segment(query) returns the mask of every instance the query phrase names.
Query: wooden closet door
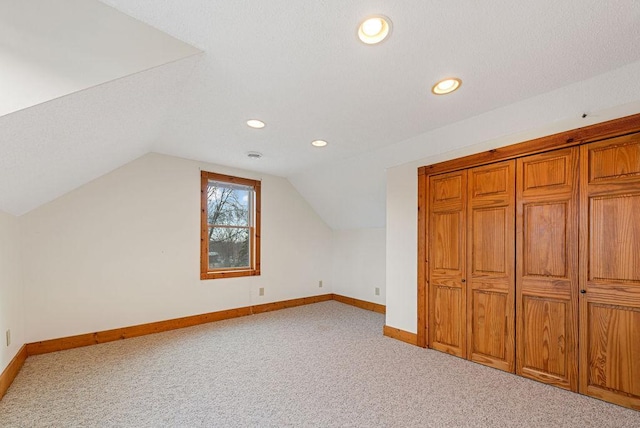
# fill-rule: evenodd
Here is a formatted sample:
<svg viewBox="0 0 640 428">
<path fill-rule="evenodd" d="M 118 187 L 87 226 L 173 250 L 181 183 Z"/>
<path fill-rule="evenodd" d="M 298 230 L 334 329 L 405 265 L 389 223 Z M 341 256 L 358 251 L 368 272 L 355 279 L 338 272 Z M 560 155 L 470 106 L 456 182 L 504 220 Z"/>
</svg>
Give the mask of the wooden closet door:
<svg viewBox="0 0 640 428">
<path fill-rule="evenodd" d="M 577 354 L 578 316 L 578 161 L 579 149 L 575 147 L 521 158 L 517 162 L 517 258 L 516 295 L 517 353 L 516 372 L 523 376 L 574 391 L 578 389 L 578 358 Z"/>
<path fill-rule="evenodd" d="M 465 356 L 466 349 L 464 332 L 466 316 L 465 307 L 466 288 L 464 284 L 466 272 L 465 262 L 466 234 L 466 170 L 430 177 L 429 228 L 429 347 L 461 357 Z"/>
<path fill-rule="evenodd" d="M 467 246 L 467 262 L 469 266 L 467 300 L 467 358 L 479 363 L 514 373 L 515 365 L 515 321 L 514 317 L 515 303 L 515 160 L 470 169 L 468 173 Z"/>
<path fill-rule="evenodd" d="M 581 146 L 581 184 L 580 299 L 580 392 L 635 409 L 640 409 L 640 133 L 629 135 Z"/>
</svg>

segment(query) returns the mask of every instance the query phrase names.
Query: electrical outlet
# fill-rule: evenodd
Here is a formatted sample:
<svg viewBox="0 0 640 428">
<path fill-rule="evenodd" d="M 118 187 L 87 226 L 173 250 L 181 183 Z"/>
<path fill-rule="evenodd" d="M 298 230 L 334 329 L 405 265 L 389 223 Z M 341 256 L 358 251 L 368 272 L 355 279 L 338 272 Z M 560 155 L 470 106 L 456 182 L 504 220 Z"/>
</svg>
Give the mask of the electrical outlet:
<svg viewBox="0 0 640 428">
<path fill-rule="evenodd" d="M 7 347 L 10 346 L 11 342 L 11 332 L 9 328 L 6 332 L 6 345 Z"/>
<path fill-rule="evenodd" d="M 323 282 L 321 279 L 318 283 L 319 288 L 322 288 L 323 286 Z"/>
<path fill-rule="evenodd" d="M 259 290 L 259 296 L 264 296 L 264 287 L 260 287 Z"/>
<path fill-rule="evenodd" d="M 381 288 L 377 287 L 375 289 L 375 295 L 378 295 L 376 296 L 380 295 L 380 289 Z"/>
</svg>

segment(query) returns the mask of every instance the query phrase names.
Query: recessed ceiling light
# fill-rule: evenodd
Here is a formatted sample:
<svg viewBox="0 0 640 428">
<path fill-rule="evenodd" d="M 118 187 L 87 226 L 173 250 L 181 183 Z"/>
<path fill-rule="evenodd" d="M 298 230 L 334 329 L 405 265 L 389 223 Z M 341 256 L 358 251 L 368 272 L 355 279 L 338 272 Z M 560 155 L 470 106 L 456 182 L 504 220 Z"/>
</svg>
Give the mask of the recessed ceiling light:
<svg viewBox="0 0 640 428">
<path fill-rule="evenodd" d="M 358 36 L 361 41 L 366 44 L 376 44 L 382 42 L 390 34 L 391 28 L 391 21 L 387 18 L 381 15 L 375 15 L 367 18 L 358 26 Z"/>
<path fill-rule="evenodd" d="M 437 95 L 441 95 L 448 94 L 456 90 L 461 86 L 462 82 L 459 78 L 448 78 L 440 81 L 435 84 L 432 88 L 432 93 Z"/>
<path fill-rule="evenodd" d="M 255 151 L 251 151 L 247 153 L 247 157 L 248 157 L 251 159 L 260 159 L 263 155 L 260 153 Z"/>
<path fill-rule="evenodd" d="M 251 119 L 246 122 L 249 127 L 257 129 L 260 129 L 265 127 L 265 123 L 263 121 L 255 119 Z"/>
<path fill-rule="evenodd" d="M 310 143 L 315 147 L 324 147 L 328 144 L 326 141 L 322 140 L 315 140 Z"/>
</svg>

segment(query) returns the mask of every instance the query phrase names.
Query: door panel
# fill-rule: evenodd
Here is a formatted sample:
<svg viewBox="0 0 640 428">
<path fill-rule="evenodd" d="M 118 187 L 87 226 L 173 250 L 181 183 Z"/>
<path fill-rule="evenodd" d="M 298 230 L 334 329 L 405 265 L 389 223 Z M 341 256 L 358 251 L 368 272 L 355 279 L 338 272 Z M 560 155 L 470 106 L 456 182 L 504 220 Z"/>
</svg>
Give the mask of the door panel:
<svg viewBox="0 0 640 428">
<path fill-rule="evenodd" d="M 576 182 L 575 171 L 577 167 L 574 160 L 570 149 L 549 152 L 538 155 L 534 155 L 522 158 L 518 164 L 520 179 L 519 189 L 528 196 L 535 196 L 539 194 L 546 195 L 552 190 L 557 193 L 571 192 Z"/>
<path fill-rule="evenodd" d="M 508 293 L 492 292 L 477 289 L 472 291 L 471 298 L 473 307 L 471 313 L 474 318 L 470 321 L 474 327 L 473 342 L 472 350 L 477 354 L 488 357 L 490 362 L 492 357 L 502 361 L 506 359 L 506 340 L 504 332 L 504 320 L 507 316 L 508 298 Z M 476 359 L 481 356 L 476 355 Z"/>
<path fill-rule="evenodd" d="M 638 137 L 637 134 L 635 136 L 619 137 L 616 142 L 606 143 L 596 143 L 586 150 L 589 154 L 588 162 L 589 166 L 587 174 L 589 184 L 606 183 L 618 183 L 628 181 L 633 182 L 640 173 L 640 146 L 637 141 Z"/>
<path fill-rule="evenodd" d="M 516 371 L 520 375 L 574 391 L 578 390 L 577 334 L 578 312 L 578 219 L 577 215 L 578 187 L 578 148 L 569 148 L 521 158 L 517 161 L 517 268 L 516 291 L 517 352 Z"/>
<path fill-rule="evenodd" d="M 429 324 L 428 339 L 429 347 L 461 357 L 466 356 L 466 338 L 464 334 L 466 323 L 466 289 L 464 281 L 466 274 L 466 185 L 467 175 L 466 171 L 462 171 L 429 177 L 430 194 L 429 209 L 429 231 L 428 256 L 430 261 L 428 290 L 429 294 Z"/>
<path fill-rule="evenodd" d="M 594 197 L 590 198 L 591 234 L 589 280 L 640 281 L 640 225 L 631 213 L 640 212 L 640 194 L 631 194 L 625 193 L 616 196 Z"/>
<path fill-rule="evenodd" d="M 523 297 L 523 315 L 523 325 L 522 340 L 528 345 L 524 347 L 524 355 L 522 355 L 523 365 L 532 375 L 542 376 L 546 374 L 563 379 L 567 377 L 568 371 L 566 353 L 567 321 L 566 316 L 569 311 L 567 307 L 568 301 L 554 300 L 547 297 L 539 297 L 528 295 Z"/>
<path fill-rule="evenodd" d="M 633 397 L 640 397 L 640 309 L 633 309 L 610 305 L 598 304 L 590 304 L 588 317 L 589 345 L 588 353 L 592 362 L 589 367 L 588 377 L 592 385 L 605 390 Z"/>
<path fill-rule="evenodd" d="M 438 206 L 448 202 L 459 203 L 462 199 L 462 192 L 464 191 L 463 182 L 464 177 L 463 174 L 456 173 L 452 174 L 446 174 L 441 177 L 432 177 L 431 181 L 432 187 L 431 186 L 432 203 L 436 203 Z"/>
<path fill-rule="evenodd" d="M 504 197 L 512 187 L 509 182 L 512 178 L 510 175 L 510 169 L 503 166 L 490 165 L 477 168 L 471 170 L 470 187 L 470 193 L 473 198 L 491 196 Z"/>
<path fill-rule="evenodd" d="M 462 341 L 463 337 L 461 329 L 463 327 L 459 321 L 462 316 L 461 310 L 463 301 L 461 297 L 463 291 L 458 287 L 448 287 L 440 285 L 434 285 L 434 310 L 435 322 L 433 327 L 434 333 L 434 342 L 457 349 L 461 348 L 463 345 Z"/>
<path fill-rule="evenodd" d="M 507 221 L 506 216 L 510 214 L 508 207 L 497 207 L 499 208 L 477 209 L 472 211 L 473 219 L 472 217 L 473 227 L 472 246 L 477 251 L 472 252 L 471 266 L 474 275 L 480 275 L 486 273 L 505 274 L 505 261 L 506 255 L 510 250 L 507 246 L 511 247 L 514 242 L 506 242 L 505 237 L 505 225 Z M 484 250 L 490 248 L 491 251 Z"/>
<path fill-rule="evenodd" d="M 467 309 L 467 359 L 503 370 L 513 372 L 515 367 L 515 316 L 514 312 L 515 286 L 514 248 L 515 172 L 515 161 L 508 161 L 475 168 L 469 170 L 469 190 L 467 235 L 468 239 L 467 258 L 470 269 L 468 276 Z"/>
<path fill-rule="evenodd" d="M 460 247 L 461 239 L 461 226 L 465 220 L 462 217 L 462 212 L 453 212 L 433 213 L 432 217 L 433 225 L 433 233 L 432 238 L 435 242 L 435 247 L 439 250 L 434 252 L 432 261 L 433 265 L 433 269 L 437 272 L 460 273 L 463 265 L 462 251 Z"/>
<path fill-rule="evenodd" d="M 640 179 L 640 133 L 624 136 L 581 146 L 581 205 L 583 209 L 581 221 L 580 278 L 581 295 L 580 302 L 580 392 L 640 410 Z"/>
<path fill-rule="evenodd" d="M 525 276 L 553 277 L 567 277 L 567 258 L 568 254 L 567 239 L 568 206 L 567 201 L 547 203 L 530 203 L 524 204 L 524 239 L 525 247 L 522 261 Z"/>
</svg>

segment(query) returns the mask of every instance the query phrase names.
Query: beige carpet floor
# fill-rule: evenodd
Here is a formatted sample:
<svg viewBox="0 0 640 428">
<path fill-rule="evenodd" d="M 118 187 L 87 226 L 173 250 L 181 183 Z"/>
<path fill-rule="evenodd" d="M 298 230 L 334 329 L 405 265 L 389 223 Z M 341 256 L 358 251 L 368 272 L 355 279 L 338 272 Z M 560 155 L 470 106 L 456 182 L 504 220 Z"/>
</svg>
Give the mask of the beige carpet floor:
<svg viewBox="0 0 640 428">
<path fill-rule="evenodd" d="M 159 334 L 29 358 L 0 405 L 0 427 L 640 427 L 640 413 L 601 401 L 572 393 L 433 351 L 421 349 L 381 336 L 384 316 L 335 302 L 317 304 L 215 323 Z"/>
</svg>

